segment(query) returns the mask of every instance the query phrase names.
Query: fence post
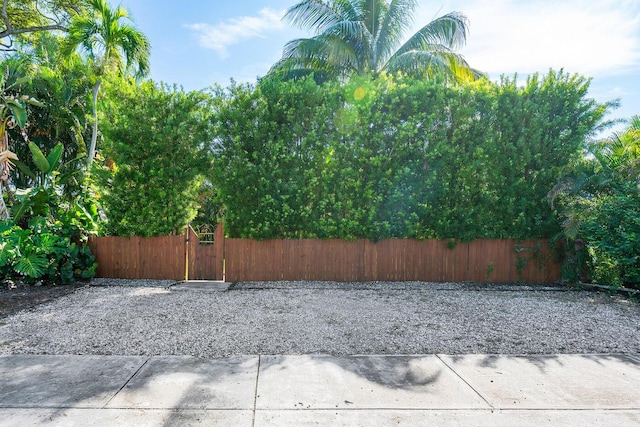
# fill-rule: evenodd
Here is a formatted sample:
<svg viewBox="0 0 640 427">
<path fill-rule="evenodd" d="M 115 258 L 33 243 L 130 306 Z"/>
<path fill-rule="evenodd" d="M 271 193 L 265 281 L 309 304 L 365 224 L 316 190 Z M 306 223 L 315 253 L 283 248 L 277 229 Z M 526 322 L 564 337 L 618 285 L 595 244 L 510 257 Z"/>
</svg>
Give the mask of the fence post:
<svg viewBox="0 0 640 427">
<path fill-rule="evenodd" d="M 221 221 L 216 227 L 214 234 L 214 238 L 216 266 L 216 280 L 225 280 L 225 249 L 224 251 L 225 243 L 224 245 L 225 236 L 223 222 Z"/>
<path fill-rule="evenodd" d="M 187 281 L 189 280 L 189 274 L 190 252 L 190 237 L 191 229 L 190 224 L 186 227 L 185 234 L 184 248 L 185 254 L 185 276 L 184 280 Z"/>
</svg>

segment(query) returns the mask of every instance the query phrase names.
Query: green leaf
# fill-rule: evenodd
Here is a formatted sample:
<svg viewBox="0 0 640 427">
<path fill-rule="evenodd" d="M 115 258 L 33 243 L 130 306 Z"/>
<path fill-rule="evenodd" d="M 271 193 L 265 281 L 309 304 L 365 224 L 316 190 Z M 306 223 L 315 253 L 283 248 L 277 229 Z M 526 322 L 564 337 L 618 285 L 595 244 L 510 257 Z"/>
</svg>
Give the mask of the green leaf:
<svg viewBox="0 0 640 427">
<path fill-rule="evenodd" d="M 43 107 L 45 104 L 33 98 L 29 98 L 29 99 L 25 101 L 28 104 L 39 107 Z"/>
<path fill-rule="evenodd" d="M 20 190 L 16 190 L 16 196 L 18 196 L 18 201 L 12 207 L 12 213 L 14 224 L 17 224 L 22 217 L 33 208 L 34 214 L 44 216 L 48 215 L 50 210 L 48 204 L 50 197 L 49 193 L 43 188 L 41 187 L 36 189 L 32 188 Z"/>
<path fill-rule="evenodd" d="M 17 248 L 14 242 L 8 241 L 4 241 L 0 243 L 0 267 L 4 267 L 4 266 L 8 265 L 14 256 Z"/>
<path fill-rule="evenodd" d="M 26 124 L 27 120 L 27 115 L 26 108 L 23 102 L 15 100 L 6 100 L 7 105 L 16 121 L 19 127 L 23 128 Z"/>
<path fill-rule="evenodd" d="M 34 243 L 38 248 L 38 252 L 44 254 L 48 254 L 54 251 L 55 245 L 62 239 L 54 234 L 46 233 L 42 233 L 34 236 Z"/>
<path fill-rule="evenodd" d="M 27 83 L 31 81 L 31 77 L 27 76 L 23 77 L 21 77 L 17 79 L 16 80 L 13 84 L 8 87 L 7 89 L 17 86 Z"/>
<path fill-rule="evenodd" d="M 28 212 L 32 205 L 31 199 L 25 199 L 19 203 L 15 203 L 12 207 L 12 216 L 15 224 L 17 224 L 20 219 Z"/>
<path fill-rule="evenodd" d="M 50 209 L 48 203 L 50 199 L 50 195 L 46 190 L 41 188 L 33 197 L 32 200 L 33 201 L 32 206 L 35 214 L 44 216 L 48 215 Z"/>
<path fill-rule="evenodd" d="M 35 143 L 29 142 L 28 146 L 32 154 L 32 157 L 36 165 L 41 172 L 45 173 L 49 172 L 50 168 L 49 162 L 40 149 Z"/>
<path fill-rule="evenodd" d="M 46 158 L 49 164 L 50 170 L 55 170 L 57 167 L 59 163 L 63 153 L 63 147 L 62 143 L 58 143 L 51 151 L 47 157 Z"/>
<path fill-rule="evenodd" d="M 45 274 L 47 265 L 47 257 L 43 254 L 39 254 L 31 252 L 31 253 L 22 256 L 14 266 L 14 270 L 28 277 L 37 278 L 41 277 Z"/>
<path fill-rule="evenodd" d="M 20 161 L 11 159 L 10 161 L 23 173 L 29 177 L 34 180 L 36 180 L 36 175 L 27 165 Z"/>
<path fill-rule="evenodd" d="M 91 207 L 92 212 L 86 209 L 84 205 L 76 202 L 75 207 L 77 211 L 77 214 L 81 214 L 85 216 L 82 219 L 88 223 L 91 229 L 98 230 L 99 226 L 95 219 L 98 215 L 97 208 L 92 203 Z"/>
</svg>

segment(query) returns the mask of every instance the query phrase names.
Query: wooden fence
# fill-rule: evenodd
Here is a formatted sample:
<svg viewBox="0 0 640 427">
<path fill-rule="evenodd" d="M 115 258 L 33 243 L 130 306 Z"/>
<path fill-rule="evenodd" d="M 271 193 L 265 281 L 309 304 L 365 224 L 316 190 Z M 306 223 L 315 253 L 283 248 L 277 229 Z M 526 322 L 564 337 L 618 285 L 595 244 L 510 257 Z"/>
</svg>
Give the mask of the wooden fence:
<svg viewBox="0 0 640 427">
<path fill-rule="evenodd" d="M 104 277 L 130 279 L 162 279 L 185 280 L 186 256 L 185 235 L 144 238 L 140 237 L 91 237 L 88 243 L 98 262 L 98 267 L 96 273 L 96 277 Z"/>
<path fill-rule="evenodd" d="M 404 239 L 388 239 L 376 243 L 366 240 L 347 241 L 339 240 L 274 240 L 258 241 L 246 239 L 225 239 L 221 225 L 216 229 L 214 244 L 202 245 L 191 228 L 184 235 L 146 238 L 102 237 L 90 239 L 89 244 L 96 255 L 99 266 L 97 272 L 97 277 L 138 278 L 184 280 L 266 281 L 271 280 L 380 281 L 418 281 L 443 282 L 464 281 L 506 283 L 520 281 L 528 283 L 551 283 L 561 278 L 561 269 L 546 240 L 476 240 L 449 248 L 446 241 L 433 240 L 419 241 Z"/>
<path fill-rule="evenodd" d="M 121 278 L 126 279 L 215 280 L 223 280 L 223 264 L 224 232 L 220 224 L 215 231 L 214 244 L 201 244 L 195 232 L 189 226 L 184 235 L 143 238 L 139 237 L 91 237 L 88 244 L 95 255 L 98 263 L 97 277 Z"/>
<path fill-rule="evenodd" d="M 511 240 L 476 240 L 469 243 L 460 243 L 450 250 L 446 241 L 432 240 L 420 241 L 405 239 L 389 239 L 374 243 L 367 240 L 346 241 L 338 240 L 277 240 L 257 241 L 245 239 L 225 239 L 226 281 L 306 280 L 349 281 L 409 281 L 454 282 L 465 281 L 506 283 L 520 281 L 528 283 L 551 283 L 561 278 L 561 268 L 546 240 L 515 241 Z"/>
</svg>

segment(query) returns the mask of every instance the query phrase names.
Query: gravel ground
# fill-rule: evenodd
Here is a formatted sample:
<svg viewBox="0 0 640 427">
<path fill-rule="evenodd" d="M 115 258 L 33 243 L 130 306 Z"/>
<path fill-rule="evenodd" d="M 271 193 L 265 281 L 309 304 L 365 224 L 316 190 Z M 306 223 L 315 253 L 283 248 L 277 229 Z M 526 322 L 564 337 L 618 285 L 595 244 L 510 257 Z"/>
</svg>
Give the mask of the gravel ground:
<svg viewBox="0 0 640 427">
<path fill-rule="evenodd" d="M 201 357 L 216 357 L 245 354 L 456 354 L 479 353 L 525 354 L 580 353 L 640 353 L 640 304 L 594 292 L 552 286 L 492 285 L 420 283 L 247 282 L 234 284 L 229 291 L 207 292 L 171 290 L 171 281 L 133 281 L 97 279 L 88 287 L 80 288 L 74 293 L 4 318 L 0 324 L 0 354 L 191 355 Z"/>
</svg>

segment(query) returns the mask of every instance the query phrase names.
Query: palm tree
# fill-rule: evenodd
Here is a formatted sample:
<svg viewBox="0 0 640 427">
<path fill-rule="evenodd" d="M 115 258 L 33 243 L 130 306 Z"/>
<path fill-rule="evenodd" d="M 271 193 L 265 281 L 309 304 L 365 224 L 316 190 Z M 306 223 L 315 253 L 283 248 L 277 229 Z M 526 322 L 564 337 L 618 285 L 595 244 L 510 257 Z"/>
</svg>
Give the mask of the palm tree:
<svg viewBox="0 0 640 427">
<path fill-rule="evenodd" d="M 111 8 L 106 0 L 89 0 L 90 11 L 86 14 L 76 15 L 72 17 L 68 30 L 68 35 L 63 45 L 62 55 L 71 55 L 79 46 L 87 53 L 96 66 L 97 79 L 93 91 L 93 127 L 88 158 L 88 165 L 90 165 L 95 155 L 98 126 L 97 121 L 97 100 L 103 75 L 108 72 L 115 71 L 125 72 L 135 69 L 135 77 L 142 77 L 148 74 L 149 68 L 150 44 L 147 38 L 133 26 L 123 21 L 129 18 L 127 10 L 120 6 L 115 9 Z"/>
<path fill-rule="evenodd" d="M 354 73 L 402 72 L 425 77 L 443 76 L 448 80 L 474 79 L 482 74 L 470 68 L 463 56 L 455 52 L 465 44 L 468 31 L 468 20 L 462 13 L 452 12 L 435 19 L 423 27 L 401 45 L 405 33 L 412 24 L 412 15 L 418 3 L 414 0 L 304 0 L 288 9 L 283 18 L 303 29 L 312 30 L 316 35 L 310 38 L 295 39 L 285 45 L 282 59 L 273 66 L 270 73 L 282 74 L 290 78 L 314 73 L 322 79 L 346 77 Z"/>
<path fill-rule="evenodd" d="M 614 181 L 616 176 L 618 179 L 618 183 L 631 182 L 636 182 L 640 186 L 640 116 L 636 115 L 630 119 L 628 127 L 623 132 L 614 132 L 612 136 L 593 153 L 600 164 L 603 171 L 609 182 Z"/>
</svg>

